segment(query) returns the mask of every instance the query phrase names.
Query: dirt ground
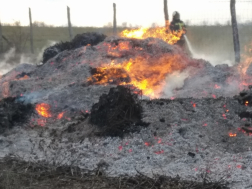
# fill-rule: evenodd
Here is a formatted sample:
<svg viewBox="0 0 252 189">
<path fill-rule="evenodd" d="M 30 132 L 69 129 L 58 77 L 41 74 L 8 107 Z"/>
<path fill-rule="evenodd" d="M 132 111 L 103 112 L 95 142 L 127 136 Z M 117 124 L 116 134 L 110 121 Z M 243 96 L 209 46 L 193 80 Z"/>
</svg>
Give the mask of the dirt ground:
<svg viewBox="0 0 252 189">
<path fill-rule="evenodd" d="M 212 189 L 228 189 L 223 181 L 220 181 L 216 183 L 211 182 L 206 175 L 202 175 L 202 182 L 185 181 L 180 179 L 179 177 L 173 178 L 158 175 L 154 178 L 150 178 L 139 172 L 136 177 L 129 177 L 125 176 L 114 178 L 105 176 L 98 168 L 97 171 L 82 173 L 86 171 L 74 167 L 49 165 L 42 162 L 37 164 L 24 162 L 12 157 L 7 157 L 0 161 L 0 189 L 29 189 L 33 188 L 40 189 L 65 189 L 69 188 L 82 189 L 102 189 L 100 188 L 108 189 L 124 189 L 128 188 L 141 189 Z"/>
</svg>

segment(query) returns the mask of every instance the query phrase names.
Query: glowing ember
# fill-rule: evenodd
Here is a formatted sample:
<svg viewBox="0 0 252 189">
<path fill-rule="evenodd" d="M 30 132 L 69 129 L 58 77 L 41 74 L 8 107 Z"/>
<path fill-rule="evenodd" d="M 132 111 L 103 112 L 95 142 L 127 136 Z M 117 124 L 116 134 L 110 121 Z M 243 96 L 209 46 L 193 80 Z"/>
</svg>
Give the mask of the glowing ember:
<svg viewBox="0 0 252 189">
<path fill-rule="evenodd" d="M 241 169 L 243 167 L 241 165 L 237 165 L 237 168 Z"/>
<path fill-rule="evenodd" d="M 221 87 L 219 85 L 215 84 L 214 88 L 216 89 L 220 89 Z"/>
<path fill-rule="evenodd" d="M 226 114 L 222 114 L 222 116 L 225 120 L 226 118 Z"/>
<path fill-rule="evenodd" d="M 245 104 L 245 106 L 248 106 L 249 102 L 250 101 L 246 101 Z"/>
<path fill-rule="evenodd" d="M 65 112 L 62 112 L 58 114 L 57 119 L 62 119 L 62 117 L 63 117 Z"/>
<path fill-rule="evenodd" d="M 235 133 L 229 133 L 229 137 L 236 137 L 238 135 Z"/>
<path fill-rule="evenodd" d="M 122 151 L 123 147 L 121 146 L 119 146 L 118 149 L 120 151 Z"/>
<path fill-rule="evenodd" d="M 37 122 L 38 125 L 42 127 L 44 127 L 46 124 L 46 120 L 42 119 L 38 119 Z"/>
<path fill-rule="evenodd" d="M 143 143 L 147 146 L 150 146 L 150 143 L 147 142 Z"/>
<path fill-rule="evenodd" d="M 157 38 L 161 39 L 165 41 L 169 44 L 175 44 L 181 37 L 184 32 L 185 31 L 176 32 L 172 32 L 168 29 L 165 27 L 157 27 L 155 28 L 144 28 L 129 30 L 125 30 L 122 32 L 121 32 L 120 36 L 123 37 L 131 38 L 144 39 L 151 37 Z"/>
<path fill-rule="evenodd" d="M 29 76 L 25 75 L 25 76 L 17 80 L 25 80 L 31 78 Z"/>
<path fill-rule="evenodd" d="M 40 103 L 42 104 L 37 104 L 36 107 L 37 108 L 35 108 L 39 115 L 40 115 L 47 118 L 52 117 L 52 116 L 50 112 L 50 105 L 49 105 L 45 103 Z"/>
<path fill-rule="evenodd" d="M 164 152 L 164 150 L 159 151 L 155 152 L 157 154 L 163 154 Z"/>
</svg>

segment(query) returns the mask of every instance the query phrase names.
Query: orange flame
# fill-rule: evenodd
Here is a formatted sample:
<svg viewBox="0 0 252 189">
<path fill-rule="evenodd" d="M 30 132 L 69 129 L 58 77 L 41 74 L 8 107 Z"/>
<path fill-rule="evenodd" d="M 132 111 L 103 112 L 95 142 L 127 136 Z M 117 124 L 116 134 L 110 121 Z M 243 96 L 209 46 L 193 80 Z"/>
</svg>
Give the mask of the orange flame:
<svg viewBox="0 0 252 189">
<path fill-rule="evenodd" d="M 27 75 L 26 75 L 21 78 L 17 80 L 25 80 L 31 78 Z"/>
<path fill-rule="evenodd" d="M 157 38 L 161 39 L 165 41 L 169 44 L 174 44 L 179 40 L 184 32 L 185 31 L 176 32 L 172 32 L 168 29 L 166 29 L 170 27 L 158 27 L 154 28 L 142 28 L 130 30 L 127 30 L 127 29 L 121 32 L 120 36 L 123 37 L 131 38 L 144 39 L 151 37 Z"/>
<path fill-rule="evenodd" d="M 238 69 L 238 70 L 240 73 L 242 81 L 240 85 L 242 87 L 251 85 L 252 83 L 246 81 L 246 80 L 251 81 L 251 76 L 250 78 L 247 74 L 247 71 L 252 62 L 252 43 L 249 45 L 245 46 L 244 50 L 244 54 L 242 56 L 242 62 L 239 64 Z"/>
<path fill-rule="evenodd" d="M 249 102 L 250 101 L 246 101 L 245 104 L 245 106 L 248 106 Z"/>
<path fill-rule="evenodd" d="M 37 108 L 35 108 L 39 115 L 40 115 L 47 118 L 52 117 L 52 116 L 50 112 L 50 105 L 49 105 L 45 103 L 40 103 L 42 104 L 37 104 L 36 107 Z"/>
<path fill-rule="evenodd" d="M 235 133 L 229 133 L 229 137 L 236 137 L 238 135 Z"/>
<path fill-rule="evenodd" d="M 160 95 L 160 93 L 165 85 L 165 79 L 167 75 L 176 71 L 180 71 L 186 68 L 186 65 L 182 63 L 184 58 L 180 55 L 164 55 L 164 56 L 156 58 L 152 60 L 152 58 L 148 58 L 138 57 L 134 59 L 131 59 L 120 64 L 114 64 L 114 62 L 97 69 L 101 71 L 93 75 L 92 77 L 88 78 L 88 81 L 92 81 L 95 80 L 95 84 L 103 84 L 105 85 L 109 83 L 114 80 L 122 80 L 118 85 L 132 85 L 141 90 L 143 95 L 149 96 L 151 98 L 158 98 Z M 124 79 L 131 78 L 127 81 Z"/>
</svg>

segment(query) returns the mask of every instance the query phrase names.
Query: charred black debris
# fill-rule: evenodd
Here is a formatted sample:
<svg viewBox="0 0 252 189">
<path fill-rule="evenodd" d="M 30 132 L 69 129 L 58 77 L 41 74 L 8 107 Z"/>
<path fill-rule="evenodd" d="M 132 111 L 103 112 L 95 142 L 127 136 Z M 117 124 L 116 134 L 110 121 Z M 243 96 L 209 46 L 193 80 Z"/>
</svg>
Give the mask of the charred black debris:
<svg viewBox="0 0 252 189">
<path fill-rule="evenodd" d="M 100 96 L 99 102 L 93 105 L 91 111 L 90 118 L 90 122 L 95 125 L 97 125 L 100 130 L 97 135 L 104 136 L 118 136 L 122 137 L 126 133 L 137 131 L 139 129 L 138 126 L 147 126 L 148 124 L 141 122 L 142 114 L 142 108 L 139 100 L 138 99 L 138 94 L 134 94 L 130 87 L 120 86 L 115 87 L 117 88 L 111 88 L 108 94 L 104 94 Z"/>
<path fill-rule="evenodd" d="M 42 62 L 44 63 L 58 54 L 63 51 L 68 50 L 73 50 L 79 48 L 83 46 L 91 45 L 92 46 L 96 45 L 101 42 L 107 37 L 106 35 L 94 32 L 87 32 L 89 33 L 77 34 L 72 41 L 68 42 L 61 42 L 49 47 L 46 49 L 45 50 L 43 54 L 43 58 Z"/>
<path fill-rule="evenodd" d="M 19 102 L 17 98 L 15 97 L 7 97 L 9 98 L 2 99 L 0 102 L 0 134 L 4 133 L 7 130 L 5 129 L 10 129 L 14 126 L 18 124 L 22 125 L 23 124 L 27 122 L 31 115 L 34 111 L 34 106 L 30 104 L 24 104 L 23 102 Z"/>
</svg>

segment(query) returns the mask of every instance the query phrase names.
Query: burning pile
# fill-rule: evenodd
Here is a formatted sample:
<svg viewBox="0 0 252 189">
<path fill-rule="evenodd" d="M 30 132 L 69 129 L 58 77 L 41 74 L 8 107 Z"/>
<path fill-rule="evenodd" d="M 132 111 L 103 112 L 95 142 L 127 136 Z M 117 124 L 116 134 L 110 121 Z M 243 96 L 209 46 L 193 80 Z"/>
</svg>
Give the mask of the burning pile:
<svg viewBox="0 0 252 189">
<path fill-rule="evenodd" d="M 0 78 L 0 97 L 4 103 L 7 97 L 18 97 L 18 101 L 27 104 L 32 104 L 40 119 L 30 120 L 47 127 L 37 135 L 34 134 L 37 128 L 29 129 L 11 134 L 10 138 L 15 139 L 13 148 L 7 148 L 8 142 L 0 143 L 0 147 L 7 150 L 1 152 L 1 157 L 10 153 L 15 153 L 21 157 L 26 157 L 35 161 L 44 160 L 55 163 L 73 165 L 78 166 L 86 170 L 92 170 L 102 165 L 102 171 L 115 176 L 135 173 L 136 167 L 149 174 L 159 172 L 161 166 L 165 174 L 173 176 L 178 174 L 184 179 L 199 178 L 201 173 L 212 174 L 216 181 L 221 177 L 218 173 L 229 173 L 228 179 L 232 182 L 242 181 L 244 186 L 249 186 L 247 175 L 251 174 L 250 163 L 251 157 L 250 152 L 251 142 L 249 138 L 250 133 L 251 103 L 251 92 L 241 92 L 238 100 L 232 96 L 239 93 L 242 86 L 248 85 L 250 70 L 246 63 L 241 64 L 241 68 L 235 66 L 219 65 L 214 67 L 208 62 L 191 58 L 178 47 L 172 44 L 177 40 L 176 36 L 168 34 L 167 39 L 162 37 L 165 29 L 149 30 L 140 29 L 139 31 L 124 31 L 121 37 L 102 37 L 93 44 L 82 43 L 74 47 L 70 45 L 54 54 L 47 57 L 43 65 L 39 67 L 31 65 L 21 65 Z M 99 137 L 92 135 L 87 128 L 92 128 L 93 124 L 97 125 L 99 134 L 106 137 Z M 136 126 L 144 123 L 150 123 L 147 129 L 138 130 Z M 90 120 L 77 118 L 79 112 L 89 115 Z M 136 130 L 140 131 L 131 133 L 121 138 L 115 136 Z M 145 100 L 136 99 L 137 94 L 142 96 Z M 99 34 L 88 34 L 96 39 Z M 161 97 L 166 99 L 148 100 Z M 241 72 L 248 75 L 241 77 Z M 4 124 L 9 124 L 3 117 Z M 8 137 L 2 139 L 8 141 Z M 136 36 L 140 39 L 131 38 Z"/>
</svg>

